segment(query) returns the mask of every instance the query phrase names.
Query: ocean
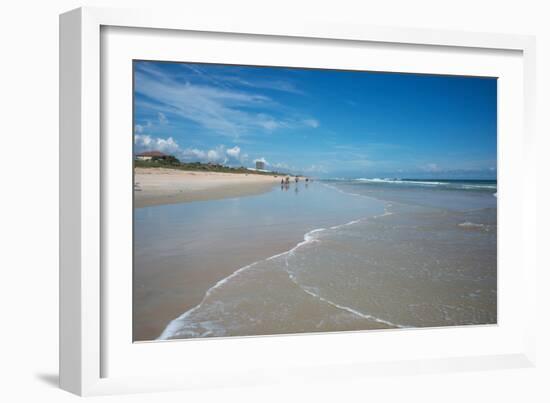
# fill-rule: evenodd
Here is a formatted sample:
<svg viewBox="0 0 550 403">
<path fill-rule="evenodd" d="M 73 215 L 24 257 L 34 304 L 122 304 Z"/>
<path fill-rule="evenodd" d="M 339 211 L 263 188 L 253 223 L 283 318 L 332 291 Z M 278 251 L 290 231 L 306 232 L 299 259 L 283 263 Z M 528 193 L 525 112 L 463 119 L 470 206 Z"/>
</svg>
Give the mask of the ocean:
<svg viewBox="0 0 550 403">
<path fill-rule="evenodd" d="M 178 314 L 166 322 L 157 340 L 205 337 L 221 337 L 381 329 L 495 324 L 497 320 L 497 187 L 496 181 L 387 179 L 358 178 L 322 180 L 307 184 L 303 182 L 256 196 L 137 209 L 135 214 L 134 269 L 134 318 L 144 324 L 155 311 L 150 304 L 162 304 L 154 293 L 161 289 L 164 297 L 184 301 L 186 295 L 194 294 L 193 303 L 186 300 Z M 203 274 L 211 271 L 220 274 L 202 282 Z M 158 283 L 165 273 L 170 273 L 170 279 Z M 150 286 L 154 272 L 156 286 Z"/>
</svg>

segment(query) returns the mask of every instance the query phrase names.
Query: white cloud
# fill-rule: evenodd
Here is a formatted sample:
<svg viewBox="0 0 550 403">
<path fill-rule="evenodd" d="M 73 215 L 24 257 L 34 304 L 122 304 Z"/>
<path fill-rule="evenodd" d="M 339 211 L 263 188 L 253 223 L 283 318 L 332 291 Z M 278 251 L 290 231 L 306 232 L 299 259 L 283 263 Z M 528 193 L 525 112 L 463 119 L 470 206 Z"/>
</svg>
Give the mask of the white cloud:
<svg viewBox="0 0 550 403">
<path fill-rule="evenodd" d="M 147 134 L 139 134 L 135 133 L 134 138 L 135 148 L 137 152 L 148 151 L 160 151 L 174 155 L 182 161 L 195 162 L 207 162 L 237 165 L 243 164 L 248 159 L 248 154 L 242 152 L 240 146 L 235 146 L 231 148 L 227 148 L 223 145 L 219 145 L 211 149 L 187 148 L 183 148 L 171 137 L 165 138 L 152 136 Z"/>
<path fill-rule="evenodd" d="M 150 120 L 146 120 L 143 124 L 136 124 L 134 127 L 134 129 L 135 133 L 142 133 L 151 129 L 153 125 Z"/>
<path fill-rule="evenodd" d="M 281 128 L 290 127 L 291 123 L 287 121 L 282 120 L 278 120 L 265 113 L 258 113 L 256 116 L 258 125 L 265 130 L 270 132 Z"/>
<path fill-rule="evenodd" d="M 311 118 L 307 118 L 309 119 L 304 119 L 303 122 L 306 126 L 313 128 L 318 128 L 320 125 L 319 121 L 315 119 Z"/>
<path fill-rule="evenodd" d="M 158 112 L 158 120 L 160 124 L 164 124 L 168 123 L 168 121 L 165 114 L 161 112 Z"/>
<path fill-rule="evenodd" d="M 209 150 L 207 153 L 207 159 L 212 162 L 217 161 L 226 160 L 218 150 Z"/>
<path fill-rule="evenodd" d="M 278 169 L 283 169 L 288 170 L 292 168 L 287 164 L 285 163 L 275 163 L 270 165 L 273 166 L 271 167 Z"/>
<path fill-rule="evenodd" d="M 264 107 L 273 103 L 271 99 L 265 96 L 246 92 L 206 85 L 198 85 L 187 82 L 182 83 L 163 76 L 161 72 L 151 73 L 152 68 L 146 72 L 138 70 L 136 74 L 136 92 L 147 96 L 164 105 L 165 110 L 175 113 L 204 127 L 224 135 L 236 137 L 243 133 L 260 129 L 273 130 L 283 124 L 275 118 L 265 113 L 260 114 L 251 112 L 246 108 L 257 107 Z"/>
<path fill-rule="evenodd" d="M 185 158 L 199 160 L 206 160 L 207 158 L 207 152 L 194 148 L 191 148 L 183 150 L 182 154 L 185 160 Z"/>
<path fill-rule="evenodd" d="M 226 150 L 227 155 L 235 159 L 239 160 L 240 158 L 240 154 L 241 150 L 240 147 L 236 146 L 232 147 L 234 148 L 230 148 Z"/>
<path fill-rule="evenodd" d="M 228 74 L 214 74 L 205 71 L 197 65 L 189 64 L 182 64 L 181 67 L 194 73 L 194 78 L 198 78 L 227 88 L 235 86 L 249 87 L 251 88 L 275 90 L 297 94 L 305 94 L 300 90 L 291 81 L 281 80 L 274 80 L 272 76 L 271 78 L 266 80 L 246 78 L 238 75 L 238 72 L 233 71 Z"/>
<path fill-rule="evenodd" d="M 156 139 L 157 145 L 161 152 L 162 151 L 169 151 L 174 152 L 179 151 L 179 146 L 175 140 L 174 141 L 172 137 L 170 137 L 166 139 L 158 138 Z"/>
<path fill-rule="evenodd" d="M 282 126 L 282 122 L 278 122 L 272 119 L 266 119 L 259 122 L 259 124 L 265 129 L 269 131 L 273 131 Z"/>
<path fill-rule="evenodd" d="M 268 161 L 263 157 L 262 158 L 256 159 L 255 158 L 254 163 L 258 162 L 262 162 L 267 166 L 269 166 L 270 165 Z"/>
<path fill-rule="evenodd" d="M 235 146 L 232 148 L 230 148 L 226 150 L 226 154 L 228 157 L 230 161 L 237 161 L 242 164 L 248 159 L 248 154 L 244 153 L 241 152 L 241 148 L 239 146 Z"/>
<path fill-rule="evenodd" d="M 236 89 L 229 80 L 203 73 L 197 66 L 187 64 L 186 69 L 197 73 L 192 75 L 180 74 L 169 75 L 152 65 L 142 64 L 136 72 L 136 92 L 145 95 L 156 102 L 139 101 L 140 105 L 147 104 L 147 108 L 158 111 L 159 123 L 166 123 L 166 113 L 176 114 L 205 128 L 235 139 L 245 134 L 261 131 L 270 132 L 286 128 L 301 127 L 319 128 L 319 122 L 313 118 L 301 118 L 298 113 L 286 111 L 287 115 L 280 116 L 286 110 L 267 96 L 256 92 L 262 88 L 277 89 L 292 92 L 298 91 L 291 85 L 280 82 L 262 85 L 241 82 L 247 89 Z"/>
<path fill-rule="evenodd" d="M 224 145 L 220 145 L 212 149 L 204 150 L 196 148 L 188 148 L 183 150 L 180 154 L 182 160 L 190 162 L 201 162 L 206 163 L 208 162 L 233 165 L 242 164 L 248 158 L 248 154 L 241 153 L 241 148 L 237 146 L 227 149 Z"/>
<path fill-rule="evenodd" d="M 149 135 L 141 134 L 135 134 L 134 139 L 135 146 L 138 151 L 152 151 L 154 150 L 173 154 L 179 152 L 180 148 L 177 142 L 171 137 L 166 138 L 154 137 Z"/>
<path fill-rule="evenodd" d="M 228 158 L 225 154 L 225 150 L 223 146 L 218 146 L 217 148 L 208 150 L 203 150 L 195 148 L 189 148 L 182 151 L 181 155 L 181 159 L 185 161 L 192 162 L 200 162 L 207 163 L 205 162 L 219 163 L 223 164 L 228 162 Z"/>
<path fill-rule="evenodd" d="M 140 146 L 147 147 L 151 144 L 153 140 L 151 136 L 147 135 L 142 135 L 136 134 L 134 137 L 134 141 L 135 145 L 139 147 Z"/>
<path fill-rule="evenodd" d="M 304 172 L 309 173 L 327 173 L 328 171 L 323 166 L 319 165 L 312 165 L 304 169 Z"/>
<path fill-rule="evenodd" d="M 441 171 L 440 167 L 435 163 L 429 163 L 425 166 L 425 170 L 429 172 L 437 172 Z"/>
</svg>

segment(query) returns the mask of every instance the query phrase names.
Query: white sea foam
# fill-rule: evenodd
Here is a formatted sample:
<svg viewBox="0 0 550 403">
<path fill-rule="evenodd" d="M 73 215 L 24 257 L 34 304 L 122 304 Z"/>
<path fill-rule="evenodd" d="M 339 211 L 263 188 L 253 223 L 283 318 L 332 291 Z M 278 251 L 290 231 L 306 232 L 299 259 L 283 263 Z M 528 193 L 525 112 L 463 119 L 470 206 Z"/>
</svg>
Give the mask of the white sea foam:
<svg viewBox="0 0 550 403">
<path fill-rule="evenodd" d="M 184 326 L 187 318 L 193 313 L 202 307 L 207 299 L 212 293 L 216 289 L 222 286 L 245 271 L 264 261 L 269 261 L 286 255 L 285 264 L 288 267 L 288 256 L 292 255 L 300 248 L 306 245 L 314 242 L 318 242 L 318 238 L 315 235 L 327 230 L 326 228 L 318 228 L 307 232 L 304 236 L 304 240 L 295 245 L 292 249 L 269 257 L 263 260 L 257 261 L 242 267 L 237 270 L 230 275 L 219 281 L 207 291 L 199 304 L 184 313 L 169 323 L 157 340 L 166 340 L 179 334 Z M 344 306 L 329 300 L 307 289 L 299 284 L 294 277 L 286 270 L 291 280 L 300 287 L 303 291 L 325 303 L 363 318 L 396 327 L 405 327 L 356 310 L 350 307 Z M 362 219 L 357 219 L 343 224 L 332 227 L 329 229 L 336 229 L 356 224 L 362 221 Z M 189 333 L 195 336 L 206 336 L 208 332 L 200 334 L 190 331 Z M 378 216 L 373 217 L 373 218 L 391 214 L 391 212 L 386 212 Z M 202 321 L 200 326 L 209 328 Z M 209 331 L 214 331 L 214 328 Z"/>
<path fill-rule="evenodd" d="M 457 182 L 439 181 L 406 180 L 399 179 L 385 178 L 358 178 L 353 181 L 372 183 L 397 184 L 398 185 L 414 185 L 429 186 L 433 187 L 438 186 L 443 186 L 467 190 L 488 189 L 496 189 L 498 185 L 494 184 L 486 184 L 464 183 Z"/>
<path fill-rule="evenodd" d="M 486 227 L 484 224 L 475 223 L 469 222 L 465 222 L 458 224 L 458 226 L 466 228 L 477 228 L 482 229 Z"/>
<path fill-rule="evenodd" d="M 448 182 L 422 181 L 404 180 L 399 179 L 383 178 L 358 178 L 354 181 L 367 182 L 379 183 L 402 184 L 412 184 L 429 185 L 433 186 L 442 185 L 447 185 L 450 183 Z"/>
<path fill-rule="evenodd" d="M 381 201 L 373 197 L 367 195 L 348 192 L 341 189 L 335 186 L 329 184 L 323 183 L 323 185 L 329 188 L 337 191 L 343 194 L 364 198 L 376 201 Z M 377 218 L 393 214 L 387 209 L 392 206 L 392 203 L 385 202 L 384 211 L 382 214 L 373 216 L 373 218 Z M 336 229 L 340 228 L 344 226 L 351 225 L 362 221 L 362 219 L 358 219 L 347 223 L 331 227 L 331 229 Z"/>
<path fill-rule="evenodd" d="M 343 305 L 338 304 L 308 290 L 302 287 L 299 287 L 303 290 L 310 295 L 317 298 L 322 301 L 332 306 L 337 308 L 348 312 L 360 317 L 364 319 L 371 320 L 380 323 L 399 328 L 403 328 L 408 327 L 402 325 L 396 324 L 392 322 L 364 313 Z"/>
<path fill-rule="evenodd" d="M 306 293 L 311 296 L 317 299 L 338 309 L 342 310 L 360 317 L 364 319 L 371 320 L 380 323 L 399 328 L 403 328 L 408 326 L 406 326 L 394 323 L 384 319 L 380 318 L 374 316 L 357 310 L 348 306 L 342 305 L 323 297 L 317 292 L 312 291 L 311 288 L 306 287 L 299 283 L 295 276 L 289 271 L 288 257 L 293 255 L 298 248 L 296 247 L 287 253 L 285 259 L 285 265 L 287 273 L 291 281 L 292 281 L 301 289 Z M 352 225 L 361 221 L 362 220 L 355 220 L 348 223 L 342 225 L 337 227 L 342 227 L 348 225 Z"/>
<path fill-rule="evenodd" d="M 318 228 L 320 229 L 315 229 L 305 234 L 304 240 L 288 251 L 271 257 L 266 260 L 270 260 L 278 257 L 285 256 L 285 267 L 287 267 L 287 273 L 290 279 L 301 289 L 308 294 L 320 300 L 321 301 L 339 309 L 346 311 L 362 318 L 395 327 L 400 328 L 408 327 L 406 326 L 391 322 L 357 310 L 347 306 L 342 305 L 327 299 L 305 287 L 300 284 L 296 279 L 288 270 L 289 265 L 288 261 L 288 257 L 293 255 L 298 249 L 307 244 L 318 241 L 314 234 L 325 231 L 325 228 Z M 362 221 L 364 219 L 358 219 L 336 226 L 329 228 L 332 229 L 337 229 L 356 224 Z M 385 211 L 383 214 L 373 217 L 374 218 L 392 214 L 391 212 Z"/>
<path fill-rule="evenodd" d="M 486 185 L 478 185 L 466 184 L 462 184 L 461 186 L 460 184 L 460 188 L 465 189 L 495 189 L 498 187 L 495 185 L 488 184 Z"/>
<path fill-rule="evenodd" d="M 375 199 L 368 196 L 360 194 L 348 192 L 344 191 L 337 187 L 326 183 L 322 183 L 324 186 L 331 189 L 344 194 L 358 197 L 362 197 L 372 199 L 374 200 Z"/>
<path fill-rule="evenodd" d="M 199 304 L 187 311 L 169 323 L 157 340 L 165 340 L 170 338 L 176 335 L 181 327 L 185 322 L 186 318 L 194 312 L 201 308 L 206 300 L 212 293 L 215 289 L 221 286 L 231 279 L 237 276 L 244 271 L 260 262 L 258 261 L 240 268 L 227 277 L 219 281 L 206 292 L 203 298 Z"/>
<path fill-rule="evenodd" d="M 256 261 L 248 265 L 242 267 L 223 279 L 207 290 L 203 298 L 199 304 L 185 312 L 170 322 L 156 340 L 166 340 L 179 334 L 185 324 L 186 319 L 192 314 L 202 307 L 207 299 L 212 293 L 216 289 L 222 286 L 245 271 L 264 261 L 269 261 L 286 255 L 287 256 L 291 255 L 297 250 L 305 245 L 319 241 L 315 235 L 327 230 L 326 228 L 316 228 L 306 233 L 302 241 L 289 250 L 269 257 L 263 260 Z M 302 290 L 324 302 L 338 308 L 354 314 L 361 317 L 397 327 L 404 327 L 358 311 L 352 308 L 344 306 L 328 300 L 306 289 L 298 284 Z M 348 193 L 336 187 L 326 184 L 323 185 L 337 191 L 348 195 L 364 197 L 365 198 L 375 200 L 374 198 L 364 195 Z M 331 227 L 330 229 L 337 229 L 359 223 L 364 219 L 362 218 Z M 377 218 L 392 214 L 385 208 L 384 213 L 372 217 Z M 200 334 L 190 331 L 189 333 L 195 336 L 203 336 L 207 333 Z M 202 327 L 206 327 L 204 323 L 200 322 Z M 288 259 L 285 259 L 286 264 L 288 265 Z M 292 277 L 292 281 L 296 282 Z"/>
<path fill-rule="evenodd" d="M 391 215 L 393 214 L 393 212 L 387 211 L 385 211 L 385 212 L 379 215 L 375 216 L 374 217 L 374 218 L 378 218 Z"/>
<path fill-rule="evenodd" d="M 343 227 L 355 224 L 360 222 L 363 219 L 357 219 L 343 224 L 337 225 L 330 227 L 330 229 L 335 230 L 333 229 L 338 229 Z"/>
<path fill-rule="evenodd" d="M 177 335 L 182 326 L 185 322 L 186 318 L 194 312 L 201 308 L 206 300 L 212 293 L 216 289 L 224 285 L 230 280 L 245 271 L 264 261 L 269 261 L 293 252 L 297 249 L 309 243 L 318 241 L 313 235 L 326 230 L 325 228 L 318 228 L 307 232 L 304 236 L 304 240 L 300 242 L 290 250 L 271 256 L 263 260 L 257 261 L 242 267 L 223 279 L 217 282 L 215 285 L 208 289 L 200 303 L 196 306 L 187 311 L 169 323 L 157 340 L 165 340 Z"/>
</svg>

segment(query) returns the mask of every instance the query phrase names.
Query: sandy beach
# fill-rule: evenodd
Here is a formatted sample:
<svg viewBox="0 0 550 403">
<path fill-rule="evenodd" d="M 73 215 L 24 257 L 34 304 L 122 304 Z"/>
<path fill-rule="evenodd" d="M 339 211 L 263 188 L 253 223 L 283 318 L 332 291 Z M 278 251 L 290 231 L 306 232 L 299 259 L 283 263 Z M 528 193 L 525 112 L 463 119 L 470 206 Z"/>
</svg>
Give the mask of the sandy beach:
<svg viewBox="0 0 550 403">
<path fill-rule="evenodd" d="M 206 247 L 194 246 L 196 255 L 183 245 L 178 247 L 167 256 L 159 257 L 156 252 L 151 255 L 141 256 L 137 250 L 135 270 L 134 337 L 138 340 L 150 340 L 158 337 L 168 322 L 176 317 L 184 310 L 190 309 L 201 301 L 206 291 L 215 283 L 232 273 L 235 269 L 253 261 L 287 250 L 300 240 L 301 231 L 289 234 L 282 234 L 274 239 L 259 232 L 256 237 L 258 241 L 252 249 L 246 246 L 250 241 L 240 234 L 235 238 L 234 234 L 228 234 L 226 238 L 233 238 L 217 242 L 215 248 L 211 248 L 210 242 L 224 232 L 217 231 L 216 235 L 208 232 L 195 235 L 195 240 Z M 134 171 L 134 200 L 135 208 L 140 210 L 148 207 L 163 208 L 185 204 L 189 206 L 189 202 L 203 202 L 257 195 L 268 192 L 280 183 L 282 176 L 269 175 L 187 171 L 165 168 L 145 168 L 137 167 Z M 188 260 L 182 258 L 181 254 L 187 254 Z M 190 227 L 186 224 L 185 231 L 190 231 Z M 179 237 L 177 230 L 173 235 Z M 186 207 L 186 212 L 192 207 Z"/>
<path fill-rule="evenodd" d="M 269 175 L 224 173 L 216 172 L 198 172 L 164 168 L 143 168 L 137 167 L 134 171 L 135 208 L 150 206 L 206 200 L 211 200 L 257 194 L 268 191 L 274 185 L 280 182 L 281 177 Z"/>
</svg>

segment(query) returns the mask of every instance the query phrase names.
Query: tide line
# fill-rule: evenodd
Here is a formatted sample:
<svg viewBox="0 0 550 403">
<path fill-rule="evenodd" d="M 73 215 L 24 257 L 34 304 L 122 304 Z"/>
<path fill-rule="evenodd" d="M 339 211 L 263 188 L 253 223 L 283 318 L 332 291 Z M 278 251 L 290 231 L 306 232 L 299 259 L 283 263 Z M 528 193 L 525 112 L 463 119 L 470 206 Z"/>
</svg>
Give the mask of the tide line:
<svg viewBox="0 0 550 403">
<path fill-rule="evenodd" d="M 264 261 L 269 261 L 282 256 L 293 254 L 296 250 L 309 243 L 318 241 L 313 235 L 314 234 L 328 230 L 325 228 L 318 228 L 310 231 L 304 235 L 304 239 L 289 250 L 249 264 L 238 269 L 233 273 L 217 282 L 216 284 L 207 290 L 200 303 L 194 307 L 190 309 L 171 321 L 156 340 L 166 340 L 176 335 L 182 324 L 189 315 L 201 308 L 213 291 L 245 271 Z M 366 319 L 370 319 L 381 323 L 385 323 L 391 326 L 402 327 L 367 314 L 362 313 L 351 308 L 339 305 L 320 296 L 311 294 L 324 302 L 341 309 L 357 315 Z M 331 227 L 329 229 L 337 229 L 346 226 L 352 225 L 360 222 L 364 219 L 362 218 Z M 328 187 L 345 194 L 373 199 L 367 196 L 345 192 L 335 187 L 326 184 L 322 184 Z M 377 216 L 373 216 L 374 219 L 380 217 L 391 214 L 386 208 L 384 213 Z M 303 291 L 310 293 L 293 280 Z M 288 265 L 288 260 L 285 259 L 286 265 Z"/>
<path fill-rule="evenodd" d="M 350 307 L 339 304 L 333 301 L 327 299 L 305 288 L 296 280 L 295 276 L 291 274 L 288 270 L 289 265 L 288 260 L 288 256 L 292 255 L 295 249 L 291 251 L 290 250 L 285 259 L 286 272 L 290 280 L 294 283 L 303 291 L 309 295 L 317 299 L 338 309 L 342 310 L 360 317 L 364 319 L 371 320 L 376 322 L 381 323 L 398 328 L 404 328 L 408 326 L 406 326 L 397 324 L 359 311 Z M 336 227 L 337 228 L 342 227 L 348 225 L 352 225 L 361 221 L 362 220 L 355 220 L 350 222 Z M 387 214 L 383 214 L 382 216 Z"/>
<path fill-rule="evenodd" d="M 312 235 L 326 230 L 325 228 L 318 228 L 307 232 L 304 236 L 304 240 L 300 242 L 290 250 L 271 256 L 265 259 L 254 262 L 240 268 L 228 276 L 219 281 L 213 286 L 207 290 L 203 298 L 199 304 L 185 312 L 178 317 L 172 320 L 157 339 L 158 340 L 165 340 L 176 335 L 180 326 L 179 325 L 191 314 L 200 308 L 213 291 L 241 273 L 249 269 L 257 264 L 265 261 L 269 261 L 293 252 L 304 245 L 317 241 Z"/>
</svg>

